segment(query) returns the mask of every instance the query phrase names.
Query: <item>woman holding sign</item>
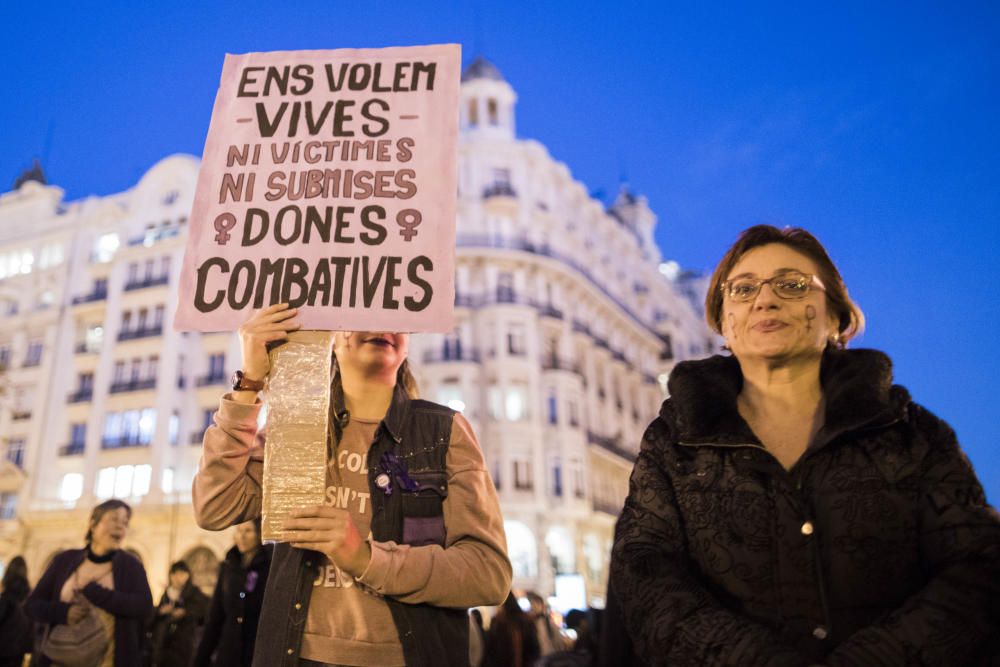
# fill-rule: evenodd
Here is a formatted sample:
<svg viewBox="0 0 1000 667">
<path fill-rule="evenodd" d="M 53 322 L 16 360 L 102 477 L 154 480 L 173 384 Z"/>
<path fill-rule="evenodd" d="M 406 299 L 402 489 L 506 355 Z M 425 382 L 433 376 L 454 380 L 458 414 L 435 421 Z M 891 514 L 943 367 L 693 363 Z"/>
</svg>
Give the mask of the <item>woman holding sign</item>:
<svg viewBox="0 0 1000 667">
<path fill-rule="evenodd" d="M 416 386 L 407 366 L 408 333 L 354 332 L 335 335 L 325 504 L 298 509 L 283 527 L 285 540 L 276 546 L 266 590 L 254 663 L 257 667 L 313 665 L 468 665 L 468 624 L 465 607 L 500 604 L 510 589 L 511 571 L 497 496 L 472 429 L 462 415 L 440 405 L 416 399 Z M 257 394 L 270 370 L 267 346 L 287 339 L 288 333 L 297 330 L 296 311 L 283 303 L 255 312 L 240 330 L 243 364 L 232 392 L 222 397 L 214 424 L 206 431 L 201 465 L 192 490 L 198 524 L 214 531 L 261 515 L 263 448 L 257 438 L 257 417 L 262 405 Z"/>
</svg>

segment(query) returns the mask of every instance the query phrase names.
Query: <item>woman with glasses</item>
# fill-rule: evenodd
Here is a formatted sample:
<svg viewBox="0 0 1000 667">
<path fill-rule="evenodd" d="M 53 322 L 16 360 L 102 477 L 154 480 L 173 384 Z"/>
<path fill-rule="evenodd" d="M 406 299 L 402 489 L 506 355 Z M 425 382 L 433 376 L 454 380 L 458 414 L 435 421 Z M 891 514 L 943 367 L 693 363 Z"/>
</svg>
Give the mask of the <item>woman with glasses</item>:
<svg viewBox="0 0 1000 667">
<path fill-rule="evenodd" d="M 616 532 L 610 582 L 638 655 L 652 665 L 992 665 L 1000 616 L 1000 522 L 948 425 L 912 400 L 904 388 L 893 384 L 890 358 L 876 350 L 845 350 L 846 343 L 863 328 L 863 317 L 822 245 L 806 230 L 759 225 L 746 230 L 724 256 L 713 274 L 706 301 L 707 322 L 725 338 L 730 355 L 677 364 L 669 379 L 669 398 L 646 432 Z"/>
</svg>

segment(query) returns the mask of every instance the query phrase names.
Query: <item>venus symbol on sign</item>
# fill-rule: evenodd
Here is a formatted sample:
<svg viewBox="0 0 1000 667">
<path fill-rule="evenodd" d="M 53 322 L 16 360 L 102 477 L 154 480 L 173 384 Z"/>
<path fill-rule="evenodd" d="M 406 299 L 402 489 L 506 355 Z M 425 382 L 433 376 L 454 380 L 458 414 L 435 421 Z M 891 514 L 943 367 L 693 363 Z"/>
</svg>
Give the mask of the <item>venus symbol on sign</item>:
<svg viewBox="0 0 1000 667">
<path fill-rule="evenodd" d="M 225 245 L 231 237 L 229 232 L 237 223 L 236 217 L 231 213 L 222 213 L 214 220 L 214 226 L 217 232 L 214 240 L 220 245 Z"/>
<path fill-rule="evenodd" d="M 400 234 L 408 243 L 417 233 L 416 227 L 421 224 L 422 218 L 420 211 L 413 209 L 404 209 L 399 212 L 396 217 L 396 222 L 401 227 Z"/>
</svg>

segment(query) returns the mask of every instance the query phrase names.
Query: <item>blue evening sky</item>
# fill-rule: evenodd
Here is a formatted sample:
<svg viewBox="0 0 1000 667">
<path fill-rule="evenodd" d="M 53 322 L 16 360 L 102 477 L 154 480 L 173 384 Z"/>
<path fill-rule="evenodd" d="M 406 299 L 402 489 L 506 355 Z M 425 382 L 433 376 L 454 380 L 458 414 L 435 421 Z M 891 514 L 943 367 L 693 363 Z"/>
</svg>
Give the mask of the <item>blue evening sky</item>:
<svg viewBox="0 0 1000 667">
<path fill-rule="evenodd" d="M 739 230 L 756 222 L 805 226 L 823 240 L 868 318 L 868 331 L 859 344 L 884 350 L 894 358 L 897 378 L 917 399 L 953 425 L 994 502 L 1000 500 L 1000 467 L 995 404 L 1000 375 L 994 336 L 1000 335 L 1000 274 L 996 267 L 1000 224 L 1000 4 L 992 2 L 755 2 L 678 3 L 506 2 L 299 2 L 178 3 L 179 8 L 143 3 L 4 3 L 0 18 L 0 189 L 7 189 L 35 155 L 43 159 L 48 176 L 73 199 L 127 190 L 155 162 L 176 151 L 200 155 L 225 52 L 460 42 L 466 62 L 479 52 L 494 61 L 518 93 L 518 135 L 539 140 L 591 190 L 609 199 L 623 179 L 647 198 L 660 219 L 657 237 L 665 256 L 695 270 L 709 271 Z"/>
</svg>

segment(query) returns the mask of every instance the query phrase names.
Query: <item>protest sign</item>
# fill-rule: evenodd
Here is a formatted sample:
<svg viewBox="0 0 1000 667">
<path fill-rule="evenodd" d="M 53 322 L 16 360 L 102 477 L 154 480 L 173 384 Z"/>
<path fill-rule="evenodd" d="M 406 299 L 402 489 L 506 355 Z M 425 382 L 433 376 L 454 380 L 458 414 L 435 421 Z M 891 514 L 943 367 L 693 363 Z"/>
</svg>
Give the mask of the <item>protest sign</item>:
<svg viewBox="0 0 1000 667">
<path fill-rule="evenodd" d="M 447 332 L 453 328 L 455 219 L 457 190 L 457 152 L 460 46 L 433 46 L 256 53 L 226 56 L 199 174 L 174 326 L 179 330 L 224 331 L 237 329 L 253 310 L 284 301 L 297 308 L 304 329 Z"/>
</svg>

